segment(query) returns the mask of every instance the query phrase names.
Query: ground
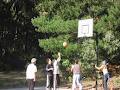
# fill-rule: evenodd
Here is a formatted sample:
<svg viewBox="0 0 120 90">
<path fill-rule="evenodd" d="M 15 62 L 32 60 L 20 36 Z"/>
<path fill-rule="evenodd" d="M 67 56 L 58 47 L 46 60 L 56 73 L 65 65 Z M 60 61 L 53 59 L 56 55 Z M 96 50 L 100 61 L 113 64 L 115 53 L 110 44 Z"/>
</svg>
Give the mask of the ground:
<svg viewBox="0 0 120 90">
<path fill-rule="evenodd" d="M 27 86 L 25 78 L 25 72 L 8 72 L 10 73 L 6 72 L 8 73 L 2 72 L 0 72 L 0 90 L 27 90 L 27 89 L 26 85 Z M 35 90 L 45 90 L 45 80 L 46 82 L 45 74 L 43 73 L 41 74 L 40 72 L 37 76 L 38 79 L 36 83 L 37 83 L 36 86 Z M 86 78 L 88 79 L 83 80 L 82 82 L 83 86 L 83 90 L 96 90 L 92 88 L 95 84 L 95 81 L 91 81 L 93 80 Z M 113 89 L 115 90 L 120 90 L 120 75 L 112 77 L 110 82 L 112 82 L 112 87 L 117 89 Z M 71 83 L 65 84 L 67 83 L 62 83 L 61 87 L 57 90 L 71 90 Z M 100 78 L 98 81 L 98 90 L 103 90 L 102 87 L 101 82 L 102 82 Z"/>
<path fill-rule="evenodd" d="M 27 88 L 12 88 L 10 89 L 0 89 L 1 90 L 27 90 Z M 35 87 L 35 90 L 45 90 L 45 87 Z M 65 87 L 63 88 L 59 88 L 59 90 L 69 90 L 71 89 L 66 89 Z"/>
</svg>

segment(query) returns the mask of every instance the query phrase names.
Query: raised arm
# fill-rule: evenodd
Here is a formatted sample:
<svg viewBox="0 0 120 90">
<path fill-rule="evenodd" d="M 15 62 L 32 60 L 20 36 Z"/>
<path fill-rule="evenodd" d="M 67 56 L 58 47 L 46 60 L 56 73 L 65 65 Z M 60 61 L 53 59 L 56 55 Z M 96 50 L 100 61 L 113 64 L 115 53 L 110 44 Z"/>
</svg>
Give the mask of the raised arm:
<svg viewBox="0 0 120 90">
<path fill-rule="evenodd" d="M 60 62 L 61 58 L 61 54 L 62 53 L 58 52 L 58 56 L 57 61 Z"/>
<path fill-rule="evenodd" d="M 95 64 L 95 68 L 98 70 L 102 70 L 104 67 L 104 65 L 102 65 L 99 67 L 98 68 Z"/>
</svg>

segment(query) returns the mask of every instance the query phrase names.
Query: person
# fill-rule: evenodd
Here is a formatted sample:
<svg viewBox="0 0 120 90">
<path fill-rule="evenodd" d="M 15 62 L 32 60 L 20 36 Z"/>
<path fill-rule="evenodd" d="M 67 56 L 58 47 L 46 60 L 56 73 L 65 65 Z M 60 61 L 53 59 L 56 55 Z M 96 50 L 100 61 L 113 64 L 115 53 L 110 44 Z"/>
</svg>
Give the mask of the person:
<svg viewBox="0 0 120 90">
<path fill-rule="evenodd" d="M 95 68 L 98 70 L 101 70 L 103 73 L 103 86 L 104 90 L 108 90 L 108 84 L 107 86 L 108 83 L 109 75 L 107 67 L 107 64 L 105 60 L 101 63 L 103 64 L 99 67 L 98 68 L 95 64 Z"/>
<path fill-rule="evenodd" d="M 47 77 L 46 88 L 49 88 L 51 90 L 51 89 L 53 86 L 53 67 L 51 59 L 48 58 L 47 61 L 46 69 L 47 73 Z"/>
<path fill-rule="evenodd" d="M 34 90 L 35 83 L 36 79 L 36 76 L 37 68 L 35 64 L 36 64 L 36 58 L 32 58 L 31 61 L 31 63 L 27 66 L 26 73 L 26 77 L 28 84 L 28 86 L 29 90 Z"/>
<path fill-rule="evenodd" d="M 82 90 L 82 85 L 80 81 L 81 79 L 80 73 L 81 74 L 80 66 L 78 60 L 75 60 L 75 64 L 73 66 L 72 64 L 71 70 L 73 73 L 73 79 L 72 86 L 72 90 L 75 90 L 78 86 L 79 88 L 79 90 Z"/>
<path fill-rule="evenodd" d="M 59 88 L 60 84 L 60 68 L 59 67 L 61 58 L 61 54 L 62 53 L 58 52 L 58 58 L 54 60 L 53 65 L 54 71 L 53 69 L 54 79 L 53 87 L 54 85 L 53 89 L 56 90 L 57 85 Z"/>
</svg>

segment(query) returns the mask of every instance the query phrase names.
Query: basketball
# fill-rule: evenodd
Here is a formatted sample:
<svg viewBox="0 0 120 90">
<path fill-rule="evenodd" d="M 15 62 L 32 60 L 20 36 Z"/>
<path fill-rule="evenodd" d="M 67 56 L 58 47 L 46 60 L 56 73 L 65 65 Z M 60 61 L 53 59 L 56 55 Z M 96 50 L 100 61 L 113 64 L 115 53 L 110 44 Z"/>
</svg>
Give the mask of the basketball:
<svg viewBox="0 0 120 90">
<path fill-rule="evenodd" d="M 67 48 L 66 47 L 68 46 L 67 42 L 63 42 L 63 47 Z"/>
</svg>

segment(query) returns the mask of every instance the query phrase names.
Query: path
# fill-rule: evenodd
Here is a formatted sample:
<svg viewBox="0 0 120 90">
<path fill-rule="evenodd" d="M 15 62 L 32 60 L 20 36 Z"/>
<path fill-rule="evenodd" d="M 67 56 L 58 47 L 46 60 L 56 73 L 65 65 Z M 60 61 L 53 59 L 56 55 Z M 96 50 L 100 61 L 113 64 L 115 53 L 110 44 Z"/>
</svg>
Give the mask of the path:
<svg viewBox="0 0 120 90">
<path fill-rule="evenodd" d="M 28 90 L 28 88 L 12 88 L 10 89 L 0 89 L 1 90 Z M 35 89 L 33 90 L 45 90 L 45 87 L 35 87 Z M 62 88 L 56 89 L 59 90 L 72 90 L 70 88 L 64 87 Z"/>
<path fill-rule="evenodd" d="M 10 89 L 0 89 L 1 90 L 28 90 L 28 88 L 12 88 Z M 58 89 L 56 90 L 71 90 L 71 88 L 66 87 L 62 87 Z M 35 89 L 33 90 L 46 90 L 45 87 L 35 87 Z M 88 89 L 82 89 L 85 90 L 97 90 L 95 89 L 90 88 Z M 102 89 L 97 89 L 100 90 Z"/>
</svg>

